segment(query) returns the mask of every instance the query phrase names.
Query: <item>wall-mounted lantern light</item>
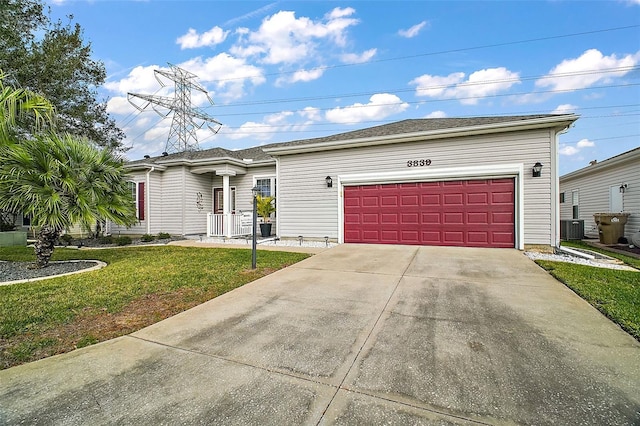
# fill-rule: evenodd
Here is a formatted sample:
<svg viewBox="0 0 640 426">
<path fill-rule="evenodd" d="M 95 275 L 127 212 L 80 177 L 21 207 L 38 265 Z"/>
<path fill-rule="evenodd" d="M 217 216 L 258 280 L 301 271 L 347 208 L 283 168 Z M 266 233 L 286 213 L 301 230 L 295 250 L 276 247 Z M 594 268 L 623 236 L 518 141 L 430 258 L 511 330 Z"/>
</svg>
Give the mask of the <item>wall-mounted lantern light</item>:
<svg viewBox="0 0 640 426">
<path fill-rule="evenodd" d="M 627 188 L 628 188 L 628 185 L 624 183 L 622 184 L 621 184 L 619 188 L 619 192 L 623 194 L 625 193 Z"/>
<path fill-rule="evenodd" d="M 331 176 L 327 176 L 325 179 L 325 181 L 327 185 L 328 188 L 331 188 L 333 183 Z"/>
<path fill-rule="evenodd" d="M 540 162 L 536 162 L 532 169 L 532 176 L 535 177 L 540 177 L 541 175 L 541 171 L 543 166 Z"/>
</svg>

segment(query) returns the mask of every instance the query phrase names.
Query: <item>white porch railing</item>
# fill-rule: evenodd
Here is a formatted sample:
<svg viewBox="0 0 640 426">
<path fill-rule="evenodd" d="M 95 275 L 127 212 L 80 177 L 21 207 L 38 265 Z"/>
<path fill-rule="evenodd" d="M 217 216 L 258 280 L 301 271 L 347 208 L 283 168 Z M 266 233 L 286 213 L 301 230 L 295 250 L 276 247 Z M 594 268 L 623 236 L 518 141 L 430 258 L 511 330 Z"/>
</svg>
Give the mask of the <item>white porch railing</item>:
<svg viewBox="0 0 640 426">
<path fill-rule="evenodd" d="M 248 235 L 252 234 L 252 212 L 245 212 L 247 213 L 233 214 L 221 214 L 207 213 L 207 237 L 225 237 L 229 238 L 234 237 Z"/>
</svg>

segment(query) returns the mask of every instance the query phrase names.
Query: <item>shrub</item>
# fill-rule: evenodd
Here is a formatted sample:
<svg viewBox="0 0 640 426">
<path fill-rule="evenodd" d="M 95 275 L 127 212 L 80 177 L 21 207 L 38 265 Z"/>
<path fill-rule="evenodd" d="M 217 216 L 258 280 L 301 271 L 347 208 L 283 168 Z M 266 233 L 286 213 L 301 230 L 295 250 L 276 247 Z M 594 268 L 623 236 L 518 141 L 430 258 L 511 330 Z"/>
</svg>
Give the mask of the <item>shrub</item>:
<svg viewBox="0 0 640 426">
<path fill-rule="evenodd" d="M 116 245 L 121 246 L 129 245 L 132 244 L 132 240 L 130 237 L 126 236 L 122 236 L 115 238 L 115 241 Z"/>
<path fill-rule="evenodd" d="M 155 238 L 153 235 L 149 234 L 145 234 L 141 236 L 141 241 L 144 242 L 150 242 L 154 240 Z"/>
<path fill-rule="evenodd" d="M 98 238 L 99 243 L 102 244 L 112 244 L 114 243 L 114 239 L 113 236 L 102 236 Z"/>
<path fill-rule="evenodd" d="M 64 243 L 65 245 L 69 245 L 72 242 L 73 238 L 70 234 L 64 234 L 59 237 L 60 241 Z"/>
<path fill-rule="evenodd" d="M 166 233 L 160 232 L 157 237 L 159 238 L 157 239 L 170 239 L 171 237 L 169 233 Z"/>
</svg>

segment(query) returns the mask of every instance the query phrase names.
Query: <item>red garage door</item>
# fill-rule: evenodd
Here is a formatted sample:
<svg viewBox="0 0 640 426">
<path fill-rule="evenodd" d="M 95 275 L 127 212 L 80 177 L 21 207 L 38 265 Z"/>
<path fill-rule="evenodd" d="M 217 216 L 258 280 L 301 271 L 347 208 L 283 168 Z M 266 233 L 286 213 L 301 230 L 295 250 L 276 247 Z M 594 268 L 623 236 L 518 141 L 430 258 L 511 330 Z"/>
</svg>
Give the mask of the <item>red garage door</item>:
<svg viewBox="0 0 640 426">
<path fill-rule="evenodd" d="M 407 244 L 422 245 L 491 247 L 515 247 L 515 212 L 514 179 L 498 179 L 350 186 L 344 188 L 344 240 L 348 243 Z"/>
</svg>

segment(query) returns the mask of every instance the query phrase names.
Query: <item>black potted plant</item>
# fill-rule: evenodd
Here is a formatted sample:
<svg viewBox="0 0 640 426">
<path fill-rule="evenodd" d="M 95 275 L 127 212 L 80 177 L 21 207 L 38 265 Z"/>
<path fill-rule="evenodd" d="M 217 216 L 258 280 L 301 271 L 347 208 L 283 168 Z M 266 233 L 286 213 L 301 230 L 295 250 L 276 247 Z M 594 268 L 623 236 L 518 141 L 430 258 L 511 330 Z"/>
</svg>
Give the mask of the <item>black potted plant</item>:
<svg viewBox="0 0 640 426">
<path fill-rule="evenodd" d="M 270 222 L 270 218 L 271 214 L 275 212 L 276 208 L 274 204 L 275 197 L 270 196 L 266 196 L 256 195 L 256 207 L 258 215 L 263 218 L 263 223 L 260 224 L 261 236 L 263 237 L 267 237 L 271 235 L 272 223 Z"/>
</svg>

